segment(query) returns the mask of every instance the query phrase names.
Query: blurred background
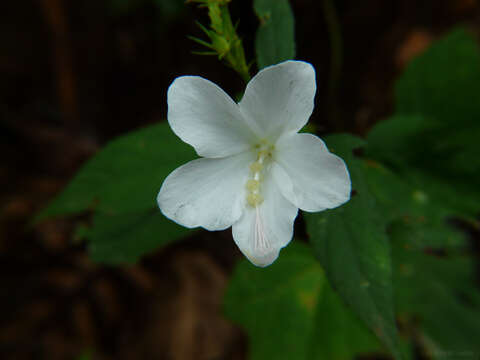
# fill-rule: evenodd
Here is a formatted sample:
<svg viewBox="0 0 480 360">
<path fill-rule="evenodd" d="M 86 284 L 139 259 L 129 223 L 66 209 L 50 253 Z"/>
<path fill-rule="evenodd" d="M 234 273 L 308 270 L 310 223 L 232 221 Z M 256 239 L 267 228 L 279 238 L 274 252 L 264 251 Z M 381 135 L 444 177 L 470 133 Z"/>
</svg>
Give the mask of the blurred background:
<svg viewBox="0 0 480 360">
<path fill-rule="evenodd" d="M 131 130 L 166 119 L 166 90 L 175 77 L 189 74 L 202 76 L 218 84 L 233 96 L 245 87 L 240 77 L 213 57 L 192 55 L 192 50 L 203 50 L 186 36 L 203 37 L 194 20 L 207 24 L 208 18 L 204 10 L 180 0 L 29 0 L 23 1 L 3 1 L 0 5 L 0 290 L 0 359 L 75 359 L 92 354 L 94 359 L 246 359 L 247 344 L 244 332 L 223 318 L 221 310 L 222 295 L 234 265 L 240 256 L 228 231 L 220 234 L 202 233 L 144 258 L 137 266 L 110 267 L 93 264 L 87 257 L 84 244 L 73 236 L 73 228 L 78 218 L 50 221 L 32 226 L 32 217 L 65 186 L 81 165 L 108 141 Z M 312 121 L 320 134 L 342 131 L 363 135 L 375 123 L 393 112 L 393 83 L 411 59 L 429 47 L 430 43 L 456 25 L 464 24 L 476 34 L 480 34 L 480 2 L 476 0 L 337 0 L 336 4 L 343 37 L 344 55 L 335 122 L 329 113 L 328 89 L 330 45 L 321 1 L 291 0 L 296 19 L 297 58 L 311 62 L 316 67 L 318 89 Z M 243 38 L 248 62 L 254 58 L 253 43 L 258 21 L 253 12 L 251 1 L 233 0 L 230 7 L 233 20 L 241 19 L 237 33 Z"/>
</svg>

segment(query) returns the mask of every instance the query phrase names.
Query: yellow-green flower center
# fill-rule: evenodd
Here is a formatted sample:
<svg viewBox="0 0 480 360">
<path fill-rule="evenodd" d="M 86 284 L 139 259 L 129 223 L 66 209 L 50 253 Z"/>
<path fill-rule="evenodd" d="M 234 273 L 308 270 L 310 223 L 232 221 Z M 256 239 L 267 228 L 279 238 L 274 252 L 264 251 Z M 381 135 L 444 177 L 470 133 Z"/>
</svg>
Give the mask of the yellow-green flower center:
<svg viewBox="0 0 480 360">
<path fill-rule="evenodd" d="M 255 153 L 256 151 L 256 160 L 250 164 L 250 175 L 248 180 L 246 184 L 247 193 L 246 198 L 248 205 L 255 208 L 263 202 L 263 196 L 261 195 L 262 185 L 264 178 L 264 173 L 265 169 L 268 165 L 271 160 L 274 148 L 275 147 L 265 140 L 261 140 L 254 148 Z"/>
</svg>

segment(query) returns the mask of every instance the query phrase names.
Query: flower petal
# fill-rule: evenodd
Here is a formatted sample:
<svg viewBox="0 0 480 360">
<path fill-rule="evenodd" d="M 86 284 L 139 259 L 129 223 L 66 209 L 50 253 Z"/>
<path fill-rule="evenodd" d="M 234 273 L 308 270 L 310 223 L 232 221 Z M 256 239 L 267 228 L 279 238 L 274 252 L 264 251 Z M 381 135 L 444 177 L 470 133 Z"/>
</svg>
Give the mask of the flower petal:
<svg viewBox="0 0 480 360">
<path fill-rule="evenodd" d="M 316 87 L 315 70 L 309 63 L 298 61 L 287 61 L 276 65 L 268 67 L 260 71 L 248 84 L 243 98 L 239 104 L 242 112 L 249 122 L 256 125 L 255 133 L 274 142 L 282 134 L 286 132 L 297 132 L 306 124 L 313 110 Z"/>
<path fill-rule="evenodd" d="M 337 156 L 329 152 L 324 142 L 315 135 L 303 133 L 301 134 L 294 134 L 281 138 L 276 145 L 275 161 L 278 165 L 273 167 L 272 172 L 284 196 L 299 208 L 305 211 L 314 212 L 337 207 L 350 200 L 351 184 L 350 177 L 344 161 Z"/>
<path fill-rule="evenodd" d="M 251 152 L 247 152 L 237 155 L 220 159 L 200 159 L 194 160 L 178 168 L 169 175 L 163 183 L 157 198 L 158 205 L 165 216 L 186 227 L 191 228 L 200 226 L 208 230 L 222 230 L 228 228 L 241 217 L 244 197 L 244 189 L 248 174 L 248 164 L 253 161 Z"/>
<path fill-rule="evenodd" d="M 251 146 L 254 136 L 245 121 L 236 103 L 220 88 L 212 82 L 197 76 L 185 76 L 177 78 L 170 86 L 167 94 L 168 107 L 168 121 L 173 131 L 185 142 L 193 146 L 198 154 L 203 157 L 216 158 L 223 157 L 239 153 Z"/>
<path fill-rule="evenodd" d="M 275 261 L 279 254 L 280 250 L 290 242 L 293 236 L 293 227 L 294 221 L 298 213 L 298 209 L 282 195 L 271 175 L 263 183 L 262 195 L 264 196 L 264 201 L 256 207 L 246 206 L 241 218 L 233 224 L 232 229 L 233 238 L 235 242 L 244 255 L 256 266 L 264 267 L 269 265 Z"/>
</svg>

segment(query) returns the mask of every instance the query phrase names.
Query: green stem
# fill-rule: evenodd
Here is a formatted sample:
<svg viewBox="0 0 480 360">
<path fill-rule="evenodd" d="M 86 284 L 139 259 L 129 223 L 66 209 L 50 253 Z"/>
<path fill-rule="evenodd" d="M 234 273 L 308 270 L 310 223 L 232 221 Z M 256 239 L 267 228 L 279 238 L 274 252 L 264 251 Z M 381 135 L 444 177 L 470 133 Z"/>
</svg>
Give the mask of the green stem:
<svg viewBox="0 0 480 360">
<path fill-rule="evenodd" d="M 242 78 L 247 84 L 250 79 L 249 69 L 246 61 L 245 54 L 242 41 L 238 35 L 237 35 L 235 27 L 232 22 L 229 10 L 226 4 L 222 13 L 224 21 L 224 25 L 233 38 L 232 41 L 233 46 L 228 54 L 227 53 L 226 59 L 229 64 Z"/>
<path fill-rule="evenodd" d="M 343 43 L 340 24 L 333 0 L 322 0 L 325 19 L 329 36 L 331 50 L 329 86 L 327 98 L 328 118 L 334 130 L 343 130 L 343 124 L 339 115 L 338 108 L 338 92 L 342 73 L 343 61 Z"/>
<path fill-rule="evenodd" d="M 218 55 L 219 59 L 224 61 L 227 65 L 239 74 L 246 83 L 250 80 L 249 67 L 246 61 L 245 54 L 241 38 L 237 35 L 236 28 L 232 22 L 228 6 L 229 0 L 190 0 L 187 2 L 196 2 L 208 7 L 208 13 L 210 20 L 210 30 L 199 24 L 199 26 L 208 37 L 210 42 L 195 38 L 192 38 L 192 40 L 208 48 L 208 52 L 202 54 Z"/>
</svg>

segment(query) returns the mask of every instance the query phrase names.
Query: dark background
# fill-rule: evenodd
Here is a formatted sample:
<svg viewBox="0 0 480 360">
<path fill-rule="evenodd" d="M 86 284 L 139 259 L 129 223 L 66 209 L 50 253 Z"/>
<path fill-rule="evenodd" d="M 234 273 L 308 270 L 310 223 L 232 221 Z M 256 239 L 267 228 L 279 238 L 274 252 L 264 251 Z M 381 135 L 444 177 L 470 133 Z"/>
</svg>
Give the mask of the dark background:
<svg viewBox="0 0 480 360">
<path fill-rule="evenodd" d="M 128 131 L 166 119 L 166 89 L 175 77 L 188 74 L 199 75 L 214 81 L 232 95 L 241 92 L 244 85 L 239 77 L 212 57 L 192 55 L 191 50 L 203 50 L 186 36 L 203 37 L 194 20 L 209 24 L 205 11 L 191 4 L 185 5 L 176 0 L 75 0 L 40 0 L 36 1 L 1 1 L 0 9 L 0 359 L 75 359 L 86 350 L 92 350 L 95 359 L 245 359 L 247 342 L 241 330 L 224 320 L 221 314 L 222 295 L 230 273 L 239 255 L 228 233 L 212 234 L 206 233 L 148 256 L 137 266 L 113 268 L 96 265 L 87 260 L 84 244 L 71 234 L 79 218 L 51 221 L 32 226 L 31 219 L 68 181 L 83 163 L 109 140 Z M 478 35 L 480 28 L 480 2 L 475 0 L 340 0 L 336 3 L 344 39 L 344 60 L 337 104 L 327 103 L 327 94 L 330 63 L 330 46 L 321 1 L 291 0 L 296 19 L 297 58 L 311 62 L 317 70 L 317 104 L 312 120 L 320 134 L 341 130 L 364 135 L 372 125 L 393 112 L 393 81 L 413 57 L 428 47 L 433 40 L 458 24 L 465 24 Z M 248 62 L 254 58 L 253 43 L 258 22 L 253 13 L 251 1 L 234 0 L 230 7 L 233 20 L 241 19 L 238 31 L 244 42 Z M 334 122 L 327 111 L 334 105 L 339 116 Z"/>
</svg>

